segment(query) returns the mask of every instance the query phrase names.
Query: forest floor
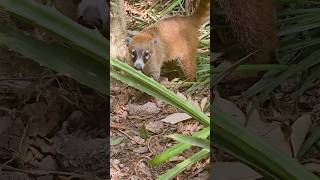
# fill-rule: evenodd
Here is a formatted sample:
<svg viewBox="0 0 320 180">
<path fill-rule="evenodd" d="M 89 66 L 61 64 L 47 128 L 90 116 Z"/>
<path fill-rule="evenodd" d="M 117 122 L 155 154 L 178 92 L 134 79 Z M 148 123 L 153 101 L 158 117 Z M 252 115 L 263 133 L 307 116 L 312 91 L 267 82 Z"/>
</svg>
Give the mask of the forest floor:
<svg viewBox="0 0 320 180">
<path fill-rule="evenodd" d="M 80 178 L 78 179 L 94 179 L 99 177 L 104 180 L 109 173 L 106 162 L 108 161 L 107 154 L 108 134 L 106 131 L 106 99 L 93 91 L 62 75 L 57 74 L 47 69 L 42 67 L 30 60 L 22 58 L 20 55 L 1 46 L 0 51 L 0 158 L 0 179 L 31 179 L 31 180 Z"/>
<path fill-rule="evenodd" d="M 299 75 L 295 75 L 284 82 L 270 94 L 270 98 L 263 103 L 254 104 L 256 99 L 254 98 L 245 102 L 239 100 L 240 94 L 229 95 L 230 90 L 237 91 L 233 85 L 216 87 L 215 92 L 215 96 L 213 105 L 234 118 L 234 120 L 256 136 L 261 138 L 285 155 L 293 158 L 297 158 L 307 169 L 316 173 L 320 172 L 319 156 L 320 154 L 318 141 L 309 149 L 306 142 L 311 136 L 319 133 L 320 115 L 320 87 L 319 83 L 314 87 L 305 91 L 302 95 L 296 96 L 292 95 L 298 88 L 301 84 L 303 78 Z M 232 179 L 240 179 L 246 177 L 251 177 L 254 179 L 258 179 L 262 177 L 252 169 L 238 161 L 228 154 L 218 149 L 213 149 L 212 155 L 214 163 L 211 172 L 217 180 L 221 177 Z M 247 82 L 238 82 L 237 85 Z"/>
<path fill-rule="evenodd" d="M 175 107 L 135 89 L 130 87 L 125 87 L 117 82 L 112 82 L 111 87 L 110 105 L 111 149 L 110 157 L 111 173 L 112 179 L 155 179 L 162 174 L 182 161 L 197 152 L 199 148 L 194 147 L 173 158 L 161 165 L 153 167 L 147 162 L 157 155 L 178 143 L 165 136 L 174 133 L 189 135 L 205 127 Z M 125 1 L 125 6 L 129 30 L 138 31 L 152 22 L 152 19 L 147 14 L 147 10 L 155 1 Z M 209 87 L 190 96 L 187 95 L 187 88 L 178 83 L 178 81 L 170 81 L 166 80 L 165 84 L 169 89 L 183 97 L 207 114 L 209 114 Z M 211 159 L 207 158 L 200 161 L 177 176 L 176 179 L 197 179 L 202 180 L 210 178 L 208 168 Z M 162 4 L 164 8 L 169 1 L 163 1 Z"/>
<path fill-rule="evenodd" d="M 176 133 L 188 135 L 198 131 L 204 127 L 198 121 L 194 120 L 174 107 L 141 92 L 129 88 L 117 87 L 114 84 L 111 90 L 111 112 L 110 116 L 111 128 L 111 141 L 114 141 L 111 146 L 111 174 L 114 179 L 125 179 L 129 178 L 136 179 L 154 179 L 178 163 L 187 158 L 199 150 L 198 148 L 193 148 L 184 152 L 181 155 L 171 158 L 170 161 L 156 167 L 151 167 L 147 162 L 168 148 L 171 147 L 177 143 L 164 136 Z M 208 179 L 208 169 L 209 159 L 205 159 L 192 166 L 176 178 L 185 179 Z M 203 105 L 207 103 L 208 91 L 193 96 L 192 101 L 200 105 L 201 100 Z"/>
</svg>

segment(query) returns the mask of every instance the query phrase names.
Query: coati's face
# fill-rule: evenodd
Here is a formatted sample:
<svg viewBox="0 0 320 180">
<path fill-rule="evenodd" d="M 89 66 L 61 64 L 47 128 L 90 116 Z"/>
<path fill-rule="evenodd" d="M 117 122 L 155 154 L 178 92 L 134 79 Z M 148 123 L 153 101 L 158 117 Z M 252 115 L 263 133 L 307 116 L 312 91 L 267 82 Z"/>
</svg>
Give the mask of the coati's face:
<svg viewBox="0 0 320 180">
<path fill-rule="evenodd" d="M 154 49 L 157 43 L 157 41 L 156 39 L 146 40 L 141 39 L 138 37 L 132 37 L 134 38 L 127 37 L 126 40 L 126 45 L 128 46 L 128 50 L 130 55 L 130 58 L 133 64 L 134 68 L 140 71 L 142 71 L 147 63 L 151 60 L 154 55 Z"/>
<path fill-rule="evenodd" d="M 96 28 L 100 30 L 103 34 L 108 36 L 108 32 L 109 30 L 108 26 L 109 22 L 109 6 L 106 0 L 73 0 L 74 3 L 78 4 L 77 15 L 78 13 L 77 21 L 82 25 L 92 29 Z"/>
</svg>

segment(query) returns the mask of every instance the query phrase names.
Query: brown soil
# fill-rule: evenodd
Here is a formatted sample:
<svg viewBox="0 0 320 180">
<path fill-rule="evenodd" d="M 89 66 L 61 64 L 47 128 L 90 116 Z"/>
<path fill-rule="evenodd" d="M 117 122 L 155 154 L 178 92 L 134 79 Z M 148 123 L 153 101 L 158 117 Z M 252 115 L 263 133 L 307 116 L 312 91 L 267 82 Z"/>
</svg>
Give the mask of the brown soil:
<svg viewBox="0 0 320 180">
<path fill-rule="evenodd" d="M 106 126 L 105 109 L 106 99 L 92 90 L 79 84 L 69 78 L 60 76 L 28 59 L 24 59 L 18 54 L 2 47 L 0 50 L 0 119 L 1 123 L 0 132 L 0 169 L 1 177 L 6 177 L 16 179 L 70 179 L 74 178 L 83 179 L 98 179 L 99 177 L 104 179 L 108 177 L 107 158 L 108 137 L 106 131 Z"/>
</svg>

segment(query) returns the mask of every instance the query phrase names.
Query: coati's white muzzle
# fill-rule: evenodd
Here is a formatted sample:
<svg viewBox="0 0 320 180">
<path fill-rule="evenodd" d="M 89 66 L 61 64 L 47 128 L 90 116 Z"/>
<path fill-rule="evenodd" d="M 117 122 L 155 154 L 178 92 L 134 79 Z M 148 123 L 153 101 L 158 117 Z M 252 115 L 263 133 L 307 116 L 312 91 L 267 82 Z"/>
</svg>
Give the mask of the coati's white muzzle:
<svg viewBox="0 0 320 180">
<path fill-rule="evenodd" d="M 138 58 L 134 63 L 134 68 L 140 71 L 142 71 L 145 65 L 143 59 L 142 58 Z"/>
</svg>

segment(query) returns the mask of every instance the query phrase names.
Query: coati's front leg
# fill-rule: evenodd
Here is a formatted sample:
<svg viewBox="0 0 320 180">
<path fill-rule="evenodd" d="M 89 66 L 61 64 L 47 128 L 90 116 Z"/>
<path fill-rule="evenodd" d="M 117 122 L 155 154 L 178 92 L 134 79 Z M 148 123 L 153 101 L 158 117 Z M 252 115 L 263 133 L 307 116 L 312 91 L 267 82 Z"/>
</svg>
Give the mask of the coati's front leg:
<svg viewBox="0 0 320 180">
<path fill-rule="evenodd" d="M 158 82 L 160 77 L 161 71 L 161 65 L 159 64 L 149 63 L 151 64 L 146 65 L 143 71 L 145 73 L 148 75 L 150 75 L 154 80 Z"/>
</svg>

